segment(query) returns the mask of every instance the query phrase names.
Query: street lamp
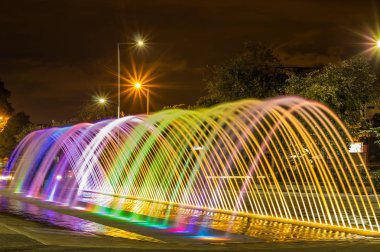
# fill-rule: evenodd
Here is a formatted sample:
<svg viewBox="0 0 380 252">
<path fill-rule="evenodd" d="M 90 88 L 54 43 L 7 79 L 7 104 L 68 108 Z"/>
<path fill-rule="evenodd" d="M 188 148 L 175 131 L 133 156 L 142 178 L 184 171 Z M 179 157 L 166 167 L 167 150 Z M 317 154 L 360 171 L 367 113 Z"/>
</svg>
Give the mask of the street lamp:
<svg viewBox="0 0 380 252">
<path fill-rule="evenodd" d="M 117 43 L 117 55 L 118 73 L 118 98 L 117 105 L 118 103 L 117 110 L 117 118 L 120 118 L 120 97 L 121 87 L 120 78 L 121 80 L 120 73 L 120 45 L 127 45 L 131 43 L 127 43 L 125 42 L 123 43 Z M 137 46 L 140 47 L 144 47 L 145 45 L 144 41 L 140 40 L 139 39 L 136 43 Z"/>
<path fill-rule="evenodd" d="M 136 89 L 140 89 L 141 88 L 141 84 L 139 83 L 135 83 L 135 85 L 134 85 Z"/>
<path fill-rule="evenodd" d="M 144 41 L 140 40 L 138 40 L 137 43 L 138 46 L 144 46 Z"/>
<path fill-rule="evenodd" d="M 376 42 L 376 45 L 379 49 L 380 47 L 380 40 L 379 40 Z"/>
<path fill-rule="evenodd" d="M 149 93 L 150 95 L 149 90 L 149 88 L 146 88 L 147 103 L 146 107 L 147 105 L 147 116 L 149 113 Z M 142 87 L 141 83 L 138 82 L 134 84 L 135 89 L 139 90 L 143 88 Z"/>
<path fill-rule="evenodd" d="M 104 98 L 99 98 L 98 102 L 101 104 L 105 104 L 106 103 L 106 99 Z"/>
</svg>

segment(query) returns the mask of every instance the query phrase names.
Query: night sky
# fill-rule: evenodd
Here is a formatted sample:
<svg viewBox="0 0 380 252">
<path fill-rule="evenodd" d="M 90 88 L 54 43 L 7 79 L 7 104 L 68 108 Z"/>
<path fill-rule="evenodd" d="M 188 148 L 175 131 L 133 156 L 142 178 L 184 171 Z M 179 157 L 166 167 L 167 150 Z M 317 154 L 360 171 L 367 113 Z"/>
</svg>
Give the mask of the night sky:
<svg viewBox="0 0 380 252">
<path fill-rule="evenodd" d="M 360 53 L 367 49 L 370 41 L 365 35 L 371 36 L 376 32 L 378 24 L 376 2 L 352 0 L 333 1 L 317 0 L 313 1 L 301 0 L 252 1 L 232 0 L 187 1 L 173 0 L 141 1 L 108 0 L 0 0 L 0 78 L 12 93 L 11 102 L 16 111 L 23 111 L 30 115 L 33 122 L 39 123 L 63 120 L 72 116 L 81 104 L 95 95 L 108 94 L 108 98 L 116 102 L 117 82 L 117 58 L 116 43 L 121 42 L 132 43 L 137 36 L 147 39 L 148 47 L 143 51 L 134 49 L 132 44 L 121 47 L 122 76 L 146 75 L 146 83 L 150 85 L 152 109 L 159 110 L 163 106 L 183 103 L 192 104 L 206 91 L 201 77 L 206 66 L 221 63 L 241 50 L 245 41 L 261 41 L 273 47 L 285 66 L 314 66 L 343 59 Z M 145 102 L 145 97 L 133 97 L 128 93 L 123 80 L 122 110 L 128 113 L 142 113 L 146 110 L 141 103 Z"/>
</svg>

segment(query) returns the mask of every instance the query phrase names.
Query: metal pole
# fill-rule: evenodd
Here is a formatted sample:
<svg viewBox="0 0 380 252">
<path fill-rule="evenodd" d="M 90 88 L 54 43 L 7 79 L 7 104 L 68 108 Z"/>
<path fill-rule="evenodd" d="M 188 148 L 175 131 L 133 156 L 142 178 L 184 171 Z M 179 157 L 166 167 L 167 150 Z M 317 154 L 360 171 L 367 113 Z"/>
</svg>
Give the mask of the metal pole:
<svg viewBox="0 0 380 252">
<path fill-rule="evenodd" d="M 149 115 L 149 88 L 147 88 L 147 115 Z"/>
<path fill-rule="evenodd" d="M 117 43 L 117 56 L 118 72 L 118 100 L 117 104 L 118 102 L 117 111 L 117 118 L 120 118 L 120 88 L 121 90 L 120 83 L 120 43 Z"/>
</svg>

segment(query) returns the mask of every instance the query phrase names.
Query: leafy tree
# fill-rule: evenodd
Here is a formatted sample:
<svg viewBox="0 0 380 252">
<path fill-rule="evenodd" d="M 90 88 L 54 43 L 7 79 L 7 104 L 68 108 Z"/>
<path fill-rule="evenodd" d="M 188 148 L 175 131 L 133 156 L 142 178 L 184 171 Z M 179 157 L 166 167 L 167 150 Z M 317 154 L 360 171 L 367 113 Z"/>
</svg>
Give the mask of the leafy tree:
<svg viewBox="0 0 380 252">
<path fill-rule="evenodd" d="M 17 142 L 20 142 L 25 136 L 34 131 L 54 127 L 61 127 L 70 126 L 78 122 L 73 119 L 70 120 L 58 121 L 59 122 L 52 120 L 53 121 L 49 124 L 38 124 L 30 123 L 24 126 L 20 132 L 15 136 Z"/>
<path fill-rule="evenodd" d="M 0 133 L 2 132 L 6 125 L 9 118 L 9 117 L 13 111 L 13 109 L 11 105 L 8 101 L 9 97 L 10 99 L 11 92 L 4 88 L 4 83 L 0 81 Z"/>
<path fill-rule="evenodd" d="M 2 132 L 6 125 L 9 118 L 8 116 L 0 115 L 0 133 Z"/>
<path fill-rule="evenodd" d="M 355 57 L 342 61 L 336 64 L 331 63 L 319 70 L 316 70 L 303 76 L 293 75 L 286 81 L 290 84 L 286 87 L 286 93 L 297 95 L 314 100 L 319 101 L 331 108 L 346 125 L 354 136 L 357 134 L 361 126 L 362 114 L 365 103 L 374 99 L 380 95 L 380 88 L 379 84 L 375 82 L 376 77 L 367 60 L 361 57 Z"/>
<path fill-rule="evenodd" d="M 209 94 L 208 96 L 204 96 L 199 98 L 196 104 L 196 106 L 201 107 L 209 107 L 213 105 L 217 104 L 221 102 L 216 96 L 216 95 Z"/>
<path fill-rule="evenodd" d="M 186 104 L 174 104 L 176 105 L 171 105 L 165 106 L 161 109 L 163 110 L 176 109 L 186 109 L 187 105 L 186 107 Z"/>
<path fill-rule="evenodd" d="M 30 124 L 29 118 L 30 117 L 25 114 L 26 113 L 20 112 L 10 117 L 6 126 L 0 136 L 0 157 L 9 157 L 13 150 L 16 146 L 18 142 L 17 138 L 16 138 L 18 134 L 22 131 L 24 127 Z"/>
<path fill-rule="evenodd" d="M 4 83 L 0 81 L 0 113 L 2 123 L 0 131 L 0 158 L 7 157 L 9 156 L 18 142 L 16 136 L 22 129 L 26 125 L 30 123 L 29 118 L 26 114 L 22 112 L 12 115 L 14 110 L 8 100 L 11 96 L 11 92 L 4 87 Z"/>
<path fill-rule="evenodd" d="M 88 101 L 79 108 L 76 116 L 75 117 L 65 121 L 60 121 L 58 122 L 53 120 L 50 124 L 46 124 L 42 125 L 41 124 L 25 123 L 23 127 L 17 129 L 17 131 L 12 130 L 11 134 L 7 133 L 7 136 L 2 140 L 0 140 L 0 153 L 1 155 L 2 149 L 7 150 L 5 153 L 9 153 L 8 149 L 12 149 L 15 145 L 13 142 L 13 137 L 16 143 L 21 141 L 24 137 L 33 131 L 53 127 L 61 127 L 73 125 L 73 124 L 86 121 L 87 122 L 91 122 L 114 117 L 116 109 L 114 104 L 100 104 L 95 101 Z M 11 147 L 5 147 L 9 145 Z M 8 137 L 11 135 L 12 137 Z"/>
<path fill-rule="evenodd" d="M 45 127 L 41 125 L 37 125 L 32 123 L 25 125 L 19 133 L 15 135 L 15 138 L 17 142 L 19 142 L 27 135 L 33 131 L 39 130 L 45 128 Z"/>
<path fill-rule="evenodd" d="M 165 106 L 161 109 L 164 110 L 174 109 L 189 110 L 196 109 L 196 107 L 192 105 L 180 104 L 174 104 L 176 105 L 171 105 Z"/>
<path fill-rule="evenodd" d="M 380 146 L 380 127 L 375 127 L 377 128 L 372 128 L 365 130 L 360 131 L 360 137 L 366 139 L 371 138 L 375 139 L 374 143 Z"/>
<path fill-rule="evenodd" d="M 115 105 L 116 104 L 110 103 L 105 103 L 101 104 L 93 100 L 85 102 L 78 111 L 77 115 L 74 121 L 81 122 L 92 122 L 115 117 L 116 110 Z"/>
<path fill-rule="evenodd" d="M 212 67 L 208 69 L 209 73 L 205 80 L 208 95 L 199 99 L 197 104 L 203 106 L 209 106 L 221 102 L 231 101 L 246 98 L 265 98 L 275 96 L 283 93 L 283 89 L 285 84 L 286 76 L 279 61 L 270 48 L 260 43 L 246 43 L 243 51 L 231 59 L 220 65 Z"/>
<path fill-rule="evenodd" d="M 8 100 L 10 97 L 11 93 L 6 88 L 5 90 L 4 84 L 1 80 L 0 82 L 0 115 L 3 116 L 9 116 L 14 111 L 11 105 L 8 101 Z"/>
<path fill-rule="evenodd" d="M 377 128 L 375 127 L 379 127 L 380 129 L 380 113 L 376 113 L 375 115 L 374 113 L 374 117 L 373 115 L 371 122 L 372 120 L 372 127 Z"/>
</svg>

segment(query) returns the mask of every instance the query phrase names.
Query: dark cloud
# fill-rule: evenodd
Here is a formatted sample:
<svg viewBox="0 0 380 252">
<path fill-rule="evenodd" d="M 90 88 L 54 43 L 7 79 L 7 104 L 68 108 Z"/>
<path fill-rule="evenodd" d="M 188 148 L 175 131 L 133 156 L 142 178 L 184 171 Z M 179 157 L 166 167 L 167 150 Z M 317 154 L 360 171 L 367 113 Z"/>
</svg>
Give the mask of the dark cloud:
<svg viewBox="0 0 380 252">
<path fill-rule="evenodd" d="M 149 37 L 149 51 L 142 53 L 133 52 L 122 46 L 122 57 L 123 69 L 130 70 L 132 66 L 129 55 L 132 53 L 135 65 L 155 66 L 155 77 L 154 82 L 157 86 L 153 91 L 152 102 L 156 109 L 168 104 L 192 103 L 203 93 L 204 87 L 201 81 L 203 67 L 221 62 L 240 50 L 244 42 L 248 40 L 265 42 L 274 47 L 285 64 L 293 66 L 310 66 L 338 60 L 355 54 L 364 49 L 360 44 L 364 40 L 356 33 L 367 32 L 364 27 L 376 27 L 376 3 L 369 1 L 336 1 L 316 0 L 312 1 L 280 0 L 272 1 L 218 0 L 202 1 L 154 0 L 142 1 L 106 0 L 2 0 L 0 6 L 0 77 L 12 92 L 12 103 L 18 111 L 24 111 L 32 116 L 32 121 L 43 122 L 53 119 L 62 120 L 72 115 L 80 104 L 92 94 L 103 91 L 110 94 L 111 98 L 115 98 L 116 86 L 116 42 L 131 41 L 138 32 Z M 143 112 L 142 108 L 133 108 L 130 100 L 124 96 L 123 107 L 131 113 Z"/>
</svg>

